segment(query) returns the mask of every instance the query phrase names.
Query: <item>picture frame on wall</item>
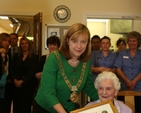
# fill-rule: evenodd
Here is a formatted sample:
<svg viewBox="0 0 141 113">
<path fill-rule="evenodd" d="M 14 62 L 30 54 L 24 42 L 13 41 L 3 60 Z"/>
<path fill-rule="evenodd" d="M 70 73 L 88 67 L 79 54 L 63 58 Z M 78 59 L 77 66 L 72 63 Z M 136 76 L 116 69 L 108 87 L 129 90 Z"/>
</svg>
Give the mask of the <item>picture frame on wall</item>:
<svg viewBox="0 0 141 113">
<path fill-rule="evenodd" d="M 61 42 L 61 39 L 62 41 L 63 36 L 67 30 L 70 26 L 68 25 L 63 25 L 65 26 L 61 25 L 57 25 L 49 24 L 45 24 L 45 49 L 48 49 L 46 45 L 46 42 L 47 38 L 48 38 L 53 35 L 55 35 L 59 37 Z"/>
<path fill-rule="evenodd" d="M 51 35 L 56 35 L 56 36 L 60 37 L 60 31 L 59 30 L 61 29 L 57 28 L 48 28 L 48 37 L 53 36 Z"/>
<path fill-rule="evenodd" d="M 116 109 L 111 100 L 107 100 L 109 101 L 105 101 L 98 103 L 88 106 L 75 110 L 70 112 L 71 113 L 118 113 Z"/>
</svg>

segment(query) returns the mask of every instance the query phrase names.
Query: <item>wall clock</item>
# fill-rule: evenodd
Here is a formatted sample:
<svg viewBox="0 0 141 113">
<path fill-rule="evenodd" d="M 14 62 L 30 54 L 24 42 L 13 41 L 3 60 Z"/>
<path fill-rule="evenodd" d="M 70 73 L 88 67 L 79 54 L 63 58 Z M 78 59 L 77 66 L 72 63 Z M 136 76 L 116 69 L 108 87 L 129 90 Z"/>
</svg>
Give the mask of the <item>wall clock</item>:
<svg viewBox="0 0 141 113">
<path fill-rule="evenodd" d="M 60 5 L 56 7 L 53 14 L 55 19 L 59 22 L 62 23 L 66 22 L 70 19 L 71 15 L 71 11 L 70 10 L 67 6 L 63 5 Z"/>
</svg>

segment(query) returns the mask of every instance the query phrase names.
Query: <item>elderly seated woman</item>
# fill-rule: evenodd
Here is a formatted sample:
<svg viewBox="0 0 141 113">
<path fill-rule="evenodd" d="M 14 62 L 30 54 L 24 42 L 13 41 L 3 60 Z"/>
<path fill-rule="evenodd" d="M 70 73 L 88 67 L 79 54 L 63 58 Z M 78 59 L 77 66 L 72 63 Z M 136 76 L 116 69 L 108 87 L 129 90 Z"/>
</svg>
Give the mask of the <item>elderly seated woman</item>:
<svg viewBox="0 0 141 113">
<path fill-rule="evenodd" d="M 119 80 L 115 74 L 111 72 L 103 72 L 101 73 L 97 76 L 97 77 L 95 81 L 95 88 L 98 90 L 99 100 L 88 103 L 87 106 L 98 103 L 104 101 L 108 100 L 112 100 L 118 112 L 119 113 L 132 113 L 132 110 L 126 105 L 122 102 L 115 99 L 120 88 L 120 84 Z"/>
</svg>

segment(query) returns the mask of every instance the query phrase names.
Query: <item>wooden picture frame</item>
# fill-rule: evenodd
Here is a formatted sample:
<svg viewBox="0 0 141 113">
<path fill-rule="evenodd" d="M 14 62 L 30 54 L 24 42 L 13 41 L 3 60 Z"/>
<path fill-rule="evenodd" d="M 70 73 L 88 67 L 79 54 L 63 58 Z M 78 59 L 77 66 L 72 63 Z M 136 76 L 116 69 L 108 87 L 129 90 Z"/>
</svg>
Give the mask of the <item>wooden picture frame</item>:
<svg viewBox="0 0 141 113">
<path fill-rule="evenodd" d="M 112 102 L 113 101 L 107 100 L 109 101 L 105 101 L 91 105 L 90 106 L 86 106 L 82 108 L 69 112 L 72 113 L 118 113 L 115 107 Z"/>
</svg>

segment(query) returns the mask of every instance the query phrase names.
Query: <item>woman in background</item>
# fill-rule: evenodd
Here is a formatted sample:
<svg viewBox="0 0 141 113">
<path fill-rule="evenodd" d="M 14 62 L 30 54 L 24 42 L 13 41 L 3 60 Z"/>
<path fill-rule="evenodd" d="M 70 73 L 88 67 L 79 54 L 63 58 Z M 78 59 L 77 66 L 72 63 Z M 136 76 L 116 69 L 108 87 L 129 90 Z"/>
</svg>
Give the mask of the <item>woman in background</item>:
<svg viewBox="0 0 141 113">
<path fill-rule="evenodd" d="M 7 33 L 0 33 L 0 46 L 3 46 L 6 50 L 6 54 L 8 51 L 10 43 L 10 35 Z M 9 55 L 8 57 L 7 53 L 5 59 L 4 64 L 7 68 L 6 73 L 6 77 L 8 75 L 8 71 L 9 61 Z"/>
<path fill-rule="evenodd" d="M 122 90 L 133 90 L 141 92 L 141 50 L 138 49 L 139 45 L 140 47 L 141 38 L 141 34 L 139 32 L 134 31 L 130 32 L 127 36 L 127 42 L 129 49 L 127 49 L 124 51 L 120 52 L 116 61 L 114 65 L 117 69 L 117 75 L 122 78 L 123 82 L 124 81 L 121 86 L 122 86 Z M 135 96 L 135 111 L 136 113 L 140 113 L 141 96 L 137 96 L 136 98 Z"/>
<path fill-rule="evenodd" d="M 0 46 L 0 113 L 3 113 L 4 107 L 5 106 L 4 103 L 4 96 L 5 92 L 6 78 L 6 71 L 4 63 L 6 55 L 6 49 L 4 47 Z"/>
<path fill-rule="evenodd" d="M 116 45 L 118 49 L 118 50 L 116 53 L 118 57 L 119 53 L 120 52 L 124 50 L 126 50 L 126 43 L 124 39 L 123 38 L 119 38 L 116 43 Z"/>
<path fill-rule="evenodd" d="M 9 49 L 10 41 L 10 35 L 7 33 L 0 33 L 0 45 L 3 46 L 7 51 Z"/>
<path fill-rule="evenodd" d="M 37 55 L 33 53 L 33 49 L 32 46 L 31 41 L 24 37 L 20 39 L 20 43 L 18 55 L 14 57 L 13 62 L 13 69 L 12 74 L 14 83 L 13 96 L 13 113 L 31 113 L 31 107 L 33 99 L 33 95 L 35 90 L 35 75 L 36 67 L 38 59 Z"/>
<path fill-rule="evenodd" d="M 52 37 L 51 35 L 48 39 L 47 37 L 46 44 L 48 48 L 49 52 L 47 55 L 43 55 L 41 58 L 39 63 L 37 67 L 37 73 L 35 75 L 37 79 L 40 79 L 42 74 L 44 63 L 45 65 L 46 60 L 51 52 L 55 51 L 56 49 L 57 51 L 60 46 L 60 40 L 58 36 L 54 35 Z"/>
<path fill-rule="evenodd" d="M 116 43 L 117 48 L 118 48 L 117 52 L 116 53 L 118 58 L 119 53 L 122 51 L 126 50 L 126 43 L 124 39 L 123 38 L 119 38 Z M 121 89 L 119 90 L 124 90 L 122 88 L 124 87 L 122 86 L 124 83 L 123 79 L 119 76 L 118 77 L 121 83 Z M 120 100 L 124 101 L 124 97 L 122 96 L 118 96 L 117 99 Z"/>
<path fill-rule="evenodd" d="M 92 51 L 99 50 L 100 50 L 100 37 L 98 35 L 94 35 L 91 39 L 91 41 Z"/>
<path fill-rule="evenodd" d="M 116 60 L 117 57 L 115 53 L 111 52 L 109 49 L 111 45 L 110 38 L 106 36 L 105 35 L 102 39 L 101 37 L 101 44 L 100 42 L 101 46 L 101 50 L 97 51 L 93 51 L 90 59 L 91 61 L 91 69 L 93 73 L 93 76 L 94 82 L 98 74 L 104 71 L 107 71 L 114 72 L 115 74 L 116 70 L 114 67 L 114 64 Z"/>
</svg>

